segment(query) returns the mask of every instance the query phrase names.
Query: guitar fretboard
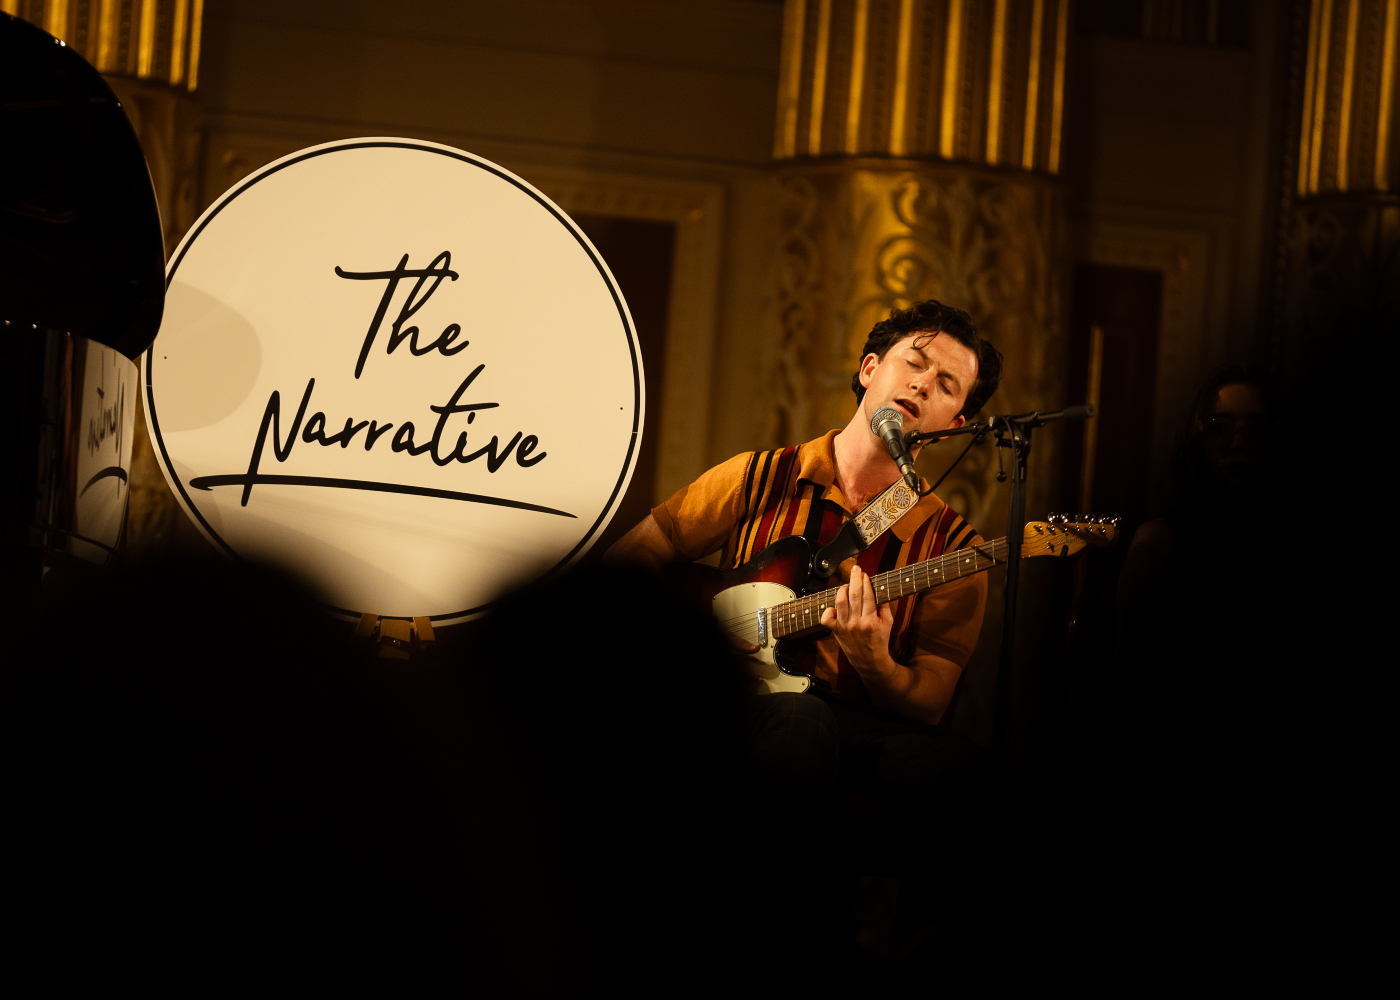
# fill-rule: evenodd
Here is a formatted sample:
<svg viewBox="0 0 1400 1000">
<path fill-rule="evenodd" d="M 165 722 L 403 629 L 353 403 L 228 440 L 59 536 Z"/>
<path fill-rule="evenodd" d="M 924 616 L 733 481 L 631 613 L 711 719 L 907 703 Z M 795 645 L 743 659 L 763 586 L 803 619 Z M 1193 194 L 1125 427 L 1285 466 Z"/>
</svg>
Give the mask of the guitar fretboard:
<svg viewBox="0 0 1400 1000">
<path fill-rule="evenodd" d="M 975 545 L 905 567 L 872 576 L 871 583 L 877 603 L 883 604 L 990 568 L 1006 561 L 1008 553 L 1007 539 L 1003 538 Z M 838 587 L 769 607 L 769 628 L 774 639 L 818 627 L 824 610 L 834 605 Z"/>
</svg>

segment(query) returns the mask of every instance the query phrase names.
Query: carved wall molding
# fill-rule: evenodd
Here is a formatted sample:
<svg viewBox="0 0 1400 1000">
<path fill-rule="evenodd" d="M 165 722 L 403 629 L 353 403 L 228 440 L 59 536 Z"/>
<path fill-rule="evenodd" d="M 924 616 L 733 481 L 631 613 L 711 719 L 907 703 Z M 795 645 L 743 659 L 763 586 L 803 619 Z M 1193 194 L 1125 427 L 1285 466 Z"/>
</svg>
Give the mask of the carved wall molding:
<svg viewBox="0 0 1400 1000">
<path fill-rule="evenodd" d="M 664 385 L 648 384 L 649 405 L 662 407 L 653 500 L 659 503 L 707 469 L 708 435 L 719 292 L 724 188 L 714 183 L 668 181 L 540 167 L 522 173 L 566 212 L 667 221 L 676 225 L 676 237 L 667 323 Z"/>
<path fill-rule="evenodd" d="M 1214 360 L 1208 350 L 1211 319 L 1208 303 L 1208 275 L 1212 262 L 1212 235 L 1206 232 L 1123 222 L 1097 221 L 1084 224 L 1077 234 L 1078 259 L 1101 265 L 1159 270 L 1163 276 L 1163 297 L 1154 391 L 1151 451 L 1151 469 L 1165 469 L 1180 421 L 1196 390 L 1198 383 Z"/>
<path fill-rule="evenodd" d="M 1286 249 L 1288 261 L 1283 302 L 1285 335 L 1282 345 L 1286 353 L 1277 359 L 1290 369 L 1301 363 L 1307 347 L 1328 336 L 1351 339 L 1356 345 L 1365 340 L 1377 341 L 1388 331 L 1400 330 L 1400 195 L 1373 195 L 1311 199 L 1299 204 L 1292 213 Z"/>
</svg>

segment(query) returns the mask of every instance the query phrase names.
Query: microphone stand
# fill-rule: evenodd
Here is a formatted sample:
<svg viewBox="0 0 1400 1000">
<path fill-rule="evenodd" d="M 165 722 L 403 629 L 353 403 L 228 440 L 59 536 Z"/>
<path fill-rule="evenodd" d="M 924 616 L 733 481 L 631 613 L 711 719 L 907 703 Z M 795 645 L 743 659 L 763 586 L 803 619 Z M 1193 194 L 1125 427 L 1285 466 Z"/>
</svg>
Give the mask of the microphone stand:
<svg viewBox="0 0 1400 1000">
<path fill-rule="evenodd" d="M 962 434 L 984 435 L 989 430 L 995 436 L 997 448 L 1011 448 L 1012 464 L 1007 536 L 1008 540 L 1001 643 L 998 668 L 993 725 L 994 749 L 999 763 L 1005 765 L 1012 717 L 1012 703 L 1015 625 L 1021 554 L 1021 540 L 1024 536 L 1027 470 L 1032 430 L 1059 419 L 1086 419 L 1095 416 L 1096 408 L 1091 404 L 1052 411 L 1036 411 L 1015 415 L 992 416 L 985 421 L 950 430 L 907 435 L 905 446 Z M 1006 472 L 1000 471 L 998 481 L 1006 481 Z"/>
</svg>

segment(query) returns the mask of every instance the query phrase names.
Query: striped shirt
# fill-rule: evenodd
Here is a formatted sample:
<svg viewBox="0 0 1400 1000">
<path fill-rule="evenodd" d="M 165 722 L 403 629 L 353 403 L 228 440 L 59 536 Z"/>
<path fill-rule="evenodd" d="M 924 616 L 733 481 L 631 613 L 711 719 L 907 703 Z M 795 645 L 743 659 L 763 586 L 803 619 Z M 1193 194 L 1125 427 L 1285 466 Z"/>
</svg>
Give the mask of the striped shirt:
<svg viewBox="0 0 1400 1000">
<path fill-rule="evenodd" d="M 693 561 L 722 549 L 721 567 L 738 567 L 781 538 L 800 533 L 817 548 L 834 539 L 842 524 L 872 498 L 852 506 L 835 486 L 834 430 L 801 446 L 741 454 L 711 469 L 652 511 L 652 515 L 680 558 Z M 965 668 L 979 634 L 986 600 L 987 577 L 980 573 L 895 601 L 889 649 L 895 662 L 914 667 L 921 656 L 938 656 Z M 929 494 L 854 560 L 870 575 L 900 568 L 982 541 L 972 526 L 936 496 Z M 803 644 L 804 666 L 842 695 L 867 698 L 859 678 L 832 636 Z M 841 579 L 849 578 L 849 563 L 842 568 Z"/>
</svg>

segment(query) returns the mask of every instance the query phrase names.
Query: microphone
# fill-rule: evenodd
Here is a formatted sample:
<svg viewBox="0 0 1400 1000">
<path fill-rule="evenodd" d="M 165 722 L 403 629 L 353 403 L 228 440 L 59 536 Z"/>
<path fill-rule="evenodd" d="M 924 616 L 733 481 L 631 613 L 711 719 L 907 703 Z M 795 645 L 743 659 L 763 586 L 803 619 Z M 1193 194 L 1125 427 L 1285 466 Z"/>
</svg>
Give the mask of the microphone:
<svg viewBox="0 0 1400 1000">
<path fill-rule="evenodd" d="M 903 418 L 901 413 L 894 408 L 886 407 L 880 409 L 873 415 L 870 426 L 873 433 L 884 441 L 891 457 L 899 469 L 907 484 L 917 495 L 920 491 L 919 479 L 908 451 L 904 444 L 902 432 Z"/>
</svg>

